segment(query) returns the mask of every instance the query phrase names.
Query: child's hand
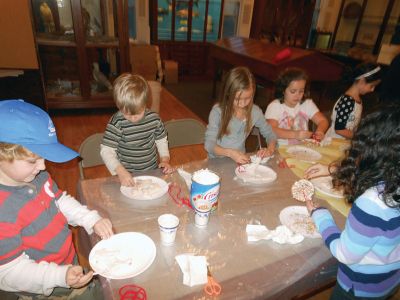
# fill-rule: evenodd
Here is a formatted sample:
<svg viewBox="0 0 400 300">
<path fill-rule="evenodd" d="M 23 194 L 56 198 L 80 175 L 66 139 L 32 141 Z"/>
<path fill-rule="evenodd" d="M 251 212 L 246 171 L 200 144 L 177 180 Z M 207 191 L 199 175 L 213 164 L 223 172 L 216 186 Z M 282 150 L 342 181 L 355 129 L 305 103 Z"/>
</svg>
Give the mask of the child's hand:
<svg viewBox="0 0 400 300">
<path fill-rule="evenodd" d="M 317 208 L 314 204 L 312 200 L 306 200 L 305 203 L 306 201 L 306 206 L 309 214 L 311 214 L 312 211 L 316 208 Z"/>
<path fill-rule="evenodd" d="M 325 134 L 323 132 L 319 131 L 315 131 L 313 135 L 312 135 L 315 140 L 320 141 L 324 138 Z"/>
<path fill-rule="evenodd" d="M 107 239 L 113 235 L 112 224 L 110 220 L 106 218 L 103 218 L 98 221 L 95 224 L 93 228 L 94 232 L 103 239 Z"/>
<path fill-rule="evenodd" d="M 312 132 L 311 131 L 303 130 L 299 130 L 298 132 L 297 130 L 295 135 L 297 140 L 303 140 L 309 138 L 311 138 L 312 134 Z"/>
<path fill-rule="evenodd" d="M 165 174 L 169 174 L 175 171 L 175 167 L 174 169 L 168 162 L 162 162 L 159 164 L 159 168 L 162 168 L 163 173 Z"/>
<path fill-rule="evenodd" d="M 80 288 L 84 286 L 89 283 L 93 276 L 93 271 L 90 271 L 86 274 L 83 273 L 83 269 L 81 266 L 77 265 L 73 265 L 68 268 L 66 275 L 66 284 L 73 288 Z"/>
<path fill-rule="evenodd" d="M 272 156 L 274 152 L 275 148 L 276 147 L 270 147 L 266 148 L 261 148 L 261 149 L 257 151 L 257 156 L 262 158 Z"/>
<path fill-rule="evenodd" d="M 241 164 L 246 164 L 250 162 L 250 157 L 244 153 L 241 152 L 237 150 L 232 149 L 231 155 L 230 156 L 236 163 Z"/>
<path fill-rule="evenodd" d="M 120 181 L 122 186 L 134 186 L 135 184 L 135 182 L 133 177 L 131 173 L 129 173 L 122 165 L 118 167 L 117 166 L 116 172 Z"/>
<path fill-rule="evenodd" d="M 326 176 L 330 175 L 328 166 L 319 163 L 314 165 L 313 165 L 306 170 L 304 176 L 307 179 L 311 179 L 317 177 Z"/>
</svg>

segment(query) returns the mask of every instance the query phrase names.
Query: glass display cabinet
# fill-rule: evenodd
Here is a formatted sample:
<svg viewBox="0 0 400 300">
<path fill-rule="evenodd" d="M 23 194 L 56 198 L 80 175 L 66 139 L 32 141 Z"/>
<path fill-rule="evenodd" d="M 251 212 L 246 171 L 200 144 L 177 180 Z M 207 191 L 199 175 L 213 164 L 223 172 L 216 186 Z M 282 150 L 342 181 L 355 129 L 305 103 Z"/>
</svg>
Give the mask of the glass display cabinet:
<svg viewBox="0 0 400 300">
<path fill-rule="evenodd" d="M 355 58 L 361 60 L 375 60 L 383 44 L 388 44 L 392 43 L 392 39 L 400 20 L 400 0 L 384 0 L 380 1 L 364 0 L 342 0 L 336 25 L 332 39 L 331 48 L 335 53 Z"/>
<path fill-rule="evenodd" d="M 121 73 L 129 70 L 128 37 L 127 32 L 123 30 L 124 14 L 123 0 L 32 0 L 31 5 L 34 22 L 38 52 L 45 91 L 46 101 L 48 108 L 76 108 L 113 106 L 112 95 L 111 91 L 113 79 Z"/>
<path fill-rule="evenodd" d="M 157 0 L 157 36 L 158 40 L 191 41 L 214 41 L 218 39 L 220 18 L 222 6 L 222 0 L 188 0 L 184 1 L 170 0 Z"/>
<path fill-rule="evenodd" d="M 151 43 L 159 46 L 162 59 L 174 60 L 179 63 L 179 75 L 204 75 L 207 71 L 209 43 L 217 41 L 220 37 L 228 37 L 238 35 L 248 37 L 250 32 L 251 16 L 252 18 L 254 0 L 151 0 L 150 5 Z"/>
</svg>

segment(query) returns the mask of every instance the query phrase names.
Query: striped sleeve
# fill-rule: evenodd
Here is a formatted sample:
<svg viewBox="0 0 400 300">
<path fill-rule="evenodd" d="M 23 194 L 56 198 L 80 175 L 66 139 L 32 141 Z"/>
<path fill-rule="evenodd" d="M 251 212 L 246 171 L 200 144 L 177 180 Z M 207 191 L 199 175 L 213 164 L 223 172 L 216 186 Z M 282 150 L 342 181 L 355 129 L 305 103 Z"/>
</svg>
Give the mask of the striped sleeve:
<svg viewBox="0 0 400 300">
<path fill-rule="evenodd" d="M 24 249 L 23 248 L 21 232 L 21 229 L 14 220 L 9 219 L 6 215 L 10 216 L 13 212 L 6 210 L 11 209 L 9 205 L 2 205 L 1 209 L 0 222 L 0 265 L 3 265 L 15 259 L 21 255 Z M 4 191 L 0 191 L 0 201 L 3 203 L 11 200 L 10 194 Z"/>
<path fill-rule="evenodd" d="M 102 144 L 109 147 L 116 149 L 118 146 L 119 140 L 121 139 L 122 135 L 122 130 L 119 128 L 118 123 L 118 118 L 116 114 L 110 119 L 110 120 L 106 128 L 103 139 Z"/>
<path fill-rule="evenodd" d="M 379 237 L 379 233 L 374 228 L 374 224 L 377 220 L 377 217 L 368 214 L 363 211 L 354 202 L 343 231 L 342 233 L 335 223 L 331 214 L 325 209 L 315 211 L 312 217 L 327 246 L 330 250 L 333 256 L 337 258 L 341 263 L 348 264 L 352 264 L 359 263 L 375 244 Z"/>
<path fill-rule="evenodd" d="M 374 264 L 391 263 L 384 258 L 393 251 L 393 239 L 399 230 L 398 225 L 400 221 L 400 217 L 395 217 L 388 219 L 378 213 L 384 210 L 378 202 L 371 201 L 370 199 L 361 197 L 354 202 L 347 219 L 343 232 L 337 227 L 330 213 L 325 209 L 315 211 L 312 217 L 327 246 L 335 257 L 341 262 L 348 265 L 359 263 L 362 259 L 366 265 L 367 259 L 374 260 Z"/>
<path fill-rule="evenodd" d="M 163 123 L 160 118 L 156 113 L 152 112 L 155 116 L 154 116 L 158 122 L 157 127 L 156 125 L 155 136 L 155 140 L 160 140 L 166 137 L 167 137 L 166 129 L 165 128 Z"/>
</svg>

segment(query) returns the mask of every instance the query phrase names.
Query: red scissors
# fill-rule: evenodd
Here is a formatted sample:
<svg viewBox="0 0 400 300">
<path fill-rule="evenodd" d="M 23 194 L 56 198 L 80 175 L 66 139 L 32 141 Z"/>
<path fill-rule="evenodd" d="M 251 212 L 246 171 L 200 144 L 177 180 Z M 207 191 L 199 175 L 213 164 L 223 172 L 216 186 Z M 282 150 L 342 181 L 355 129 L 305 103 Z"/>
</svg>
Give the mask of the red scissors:
<svg viewBox="0 0 400 300">
<path fill-rule="evenodd" d="M 209 267 L 207 265 L 207 273 L 208 281 L 204 288 L 204 292 L 210 296 L 214 296 L 220 295 L 220 294 L 222 290 L 221 285 L 216 281 L 214 279 L 211 274 Z"/>
</svg>

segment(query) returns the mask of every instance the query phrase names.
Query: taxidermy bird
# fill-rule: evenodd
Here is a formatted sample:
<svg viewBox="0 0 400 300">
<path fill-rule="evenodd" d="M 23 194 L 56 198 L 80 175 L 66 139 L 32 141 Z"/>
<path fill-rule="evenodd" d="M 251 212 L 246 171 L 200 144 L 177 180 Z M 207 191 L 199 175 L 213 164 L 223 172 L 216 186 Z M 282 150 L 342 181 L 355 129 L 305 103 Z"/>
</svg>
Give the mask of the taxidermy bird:
<svg viewBox="0 0 400 300">
<path fill-rule="evenodd" d="M 46 2 L 43 2 L 40 6 L 40 13 L 42 21 L 43 21 L 45 32 L 52 33 L 50 32 L 55 32 L 55 25 L 51 9 L 50 8 Z"/>
<path fill-rule="evenodd" d="M 112 86 L 110 82 L 107 78 L 99 69 L 99 64 L 96 62 L 94 62 L 93 65 L 93 70 L 92 74 L 94 79 L 98 86 L 99 91 L 100 90 L 104 90 L 104 88 L 107 90 L 112 90 Z"/>
</svg>

